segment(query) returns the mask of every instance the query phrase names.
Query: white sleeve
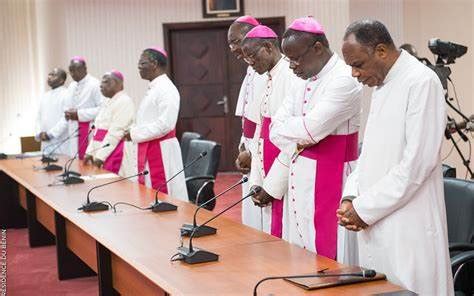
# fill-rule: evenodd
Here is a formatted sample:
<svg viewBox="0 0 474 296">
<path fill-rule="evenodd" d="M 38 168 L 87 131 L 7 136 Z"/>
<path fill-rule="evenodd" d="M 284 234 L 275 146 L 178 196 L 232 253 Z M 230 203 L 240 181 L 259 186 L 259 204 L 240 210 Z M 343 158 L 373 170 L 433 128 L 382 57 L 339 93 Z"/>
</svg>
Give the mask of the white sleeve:
<svg viewBox="0 0 474 296">
<path fill-rule="evenodd" d="M 437 78 L 431 77 L 425 81 L 415 84 L 409 91 L 405 128 L 406 142 L 401 161 L 389 170 L 387 174 L 366 191 L 361 193 L 353 202 L 355 210 L 364 222 L 370 225 L 389 215 L 410 201 L 435 168 L 440 167 L 440 151 L 444 133 L 446 120 L 446 114 L 443 91 L 440 82 Z"/>
<path fill-rule="evenodd" d="M 354 171 L 350 173 L 350 174 L 347 178 L 345 183 L 344 186 L 342 197 L 349 196 L 355 196 L 355 197 L 359 196 L 359 183 L 358 179 L 359 173 L 359 165 L 356 165 L 356 167 Z"/>
<path fill-rule="evenodd" d="M 128 99 L 114 107 L 113 114 L 109 128 L 107 133 L 102 142 L 102 146 L 106 144 L 110 144 L 108 147 L 102 148 L 98 150 L 95 154 L 95 158 L 99 159 L 103 161 L 111 154 L 118 144 L 123 137 L 124 133 L 130 126 L 132 124 L 135 112 L 135 111 L 132 99 Z"/>
<path fill-rule="evenodd" d="M 92 94 L 91 94 L 94 106 L 95 107 L 84 108 L 77 110 L 78 117 L 79 121 L 84 122 L 88 122 L 93 121 L 96 117 L 99 111 L 102 104 L 104 98 L 103 97 L 100 91 L 100 87 L 98 85 L 92 90 Z"/>
<path fill-rule="evenodd" d="M 246 88 L 247 83 L 249 75 L 247 70 L 247 72 L 243 80 L 240 88 L 237 102 L 235 111 L 235 115 L 238 116 L 242 117 L 243 116 L 243 112 Z"/>
<path fill-rule="evenodd" d="M 41 114 L 42 102 L 43 98 L 41 96 L 38 108 L 36 115 L 35 126 L 35 140 L 39 142 L 40 140 L 39 136 L 42 131 L 41 128 Z"/>
<path fill-rule="evenodd" d="M 360 98 L 362 87 L 351 77 L 343 76 L 334 79 L 328 84 L 326 92 L 320 97 L 312 110 L 307 113 L 305 117 L 301 116 L 295 116 L 287 117 L 279 130 L 278 136 L 287 141 L 296 142 L 303 145 L 317 143 L 336 130 L 338 126 L 352 117 L 360 111 Z"/>
<path fill-rule="evenodd" d="M 294 95 L 293 90 L 283 101 L 282 105 L 278 109 L 276 113 L 272 118 L 272 122 L 270 128 L 270 139 L 273 144 L 279 148 L 279 149 L 287 154 L 292 155 L 296 148 L 296 141 L 290 139 L 282 135 L 286 130 L 285 124 L 287 119 L 291 117 L 294 113 Z"/>
<path fill-rule="evenodd" d="M 130 135 L 133 142 L 139 143 L 162 137 L 164 136 L 175 128 L 179 110 L 179 92 L 172 90 L 174 91 L 161 92 L 159 96 L 154 98 L 154 103 L 157 115 L 156 120 L 151 123 L 133 126 L 130 130 Z"/>
<path fill-rule="evenodd" d="M 288 191 L 288 184 L 289 166 L 291 159 L 285 152 L 281 152 L 275 160 L 270 170 L 265 178 L 262 186 L 265 191 L 273 197 L 277 199 L 281 199 Z"/>
</svg>

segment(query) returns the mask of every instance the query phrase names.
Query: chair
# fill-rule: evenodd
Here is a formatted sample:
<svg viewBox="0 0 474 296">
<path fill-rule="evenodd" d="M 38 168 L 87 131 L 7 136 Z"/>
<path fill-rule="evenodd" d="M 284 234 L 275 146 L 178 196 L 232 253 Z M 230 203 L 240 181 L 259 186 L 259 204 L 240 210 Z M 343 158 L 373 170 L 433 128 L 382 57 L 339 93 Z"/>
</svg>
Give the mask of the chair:
<svg viewBox="0 0 474 296">
<path fill-rule="evenodd" d="M 203 137 L 199 133 L 193 132 L 184 132 L 181 137 L 180 144 L 182 156 L 183 161 L 186 162 L 187 156 L 189 149 L 190 142 L 195 139 L 202 139 Z"/>
<path fill-rule="evenodd" d="M 444 178 L 445 199 L 447 216 L 448 232 L 449 248 L 451 260 L 451 266 L 453 273 L 455 290 L 457 295 L 470 295 L 474 294 L 474 257 L 474 182 L 461 179 L 449 178 Z"/>
<path fill-rule="evenodd" d="M 41 151 L 41 142 L 38 142 L 36 141 L 34 136 L 30 136 L 26 137 L 22 137 L 20 138 L 21 148 L 21 153 Z"/>
<path fill-rule="evenodd" d="M 186 182 L 187 189 L 190 202 L 200 205 L 215 196 L 213 189 L 219 163 L 221 151 L 221 145 L 215 142 L 206 140 L 191 140 L 187 157 L 185 163 L 188 163 L 197 157 L 201 152 L 206 151 L 207 155 L 196 163 L 185 170 Z M 215 208 L 215 200 L 205 206 L 206 209 L 211 210 Z"/>
<path fill-rule="evenodd" d="M 445 164 L 442 164 L 443 177 L 457 178 L 456 177 L 456 168 L 450 166 Z"/>
</svg>

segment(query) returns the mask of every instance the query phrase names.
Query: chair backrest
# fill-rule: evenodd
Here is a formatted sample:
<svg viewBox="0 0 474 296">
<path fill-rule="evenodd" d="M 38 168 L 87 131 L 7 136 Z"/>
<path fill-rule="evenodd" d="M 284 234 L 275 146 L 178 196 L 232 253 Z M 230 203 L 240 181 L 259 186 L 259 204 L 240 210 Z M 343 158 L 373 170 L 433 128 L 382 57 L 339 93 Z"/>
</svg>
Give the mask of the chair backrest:
<svg viewBox="0 0 474 296">
<path fill-rule="evenodd" d="M 186 162 L 187 157 L 189 149 L 190 142 L 195 139 L 202 139 L 203 137 L 199 133 L 193 132 L 184 132 L 181 137 L 180 144 L 182 156 L 183 161 Z"/>
<path fill-rule="evenodd" d="M 474 243 L 474 182 L 462 179 L 448 178 L 444 178 L 444 185 L 448 230 L 448 240 L 452 243 L 456 242 L 461 243 Z"/>
<path fill-rule="evenodd" d="M 450 166 L 445 164 L 442 164 L 443 177 L 457 178 L 456 177 L 456 168 Z"/>
<path fill-rule="evenodd" d="M 36 141 L 34 136 L 29 136 L 27 137 L 22 137 L 20 138 L 21 148 L 21 153 L 41 151 L 41 143 Z"/>
<path fill-rule="evenodd" d="M 221 149 L 221 145 L 213 141 L 205 140 L 191 140 L 187 157 L 185 163 L 189 163 L 198 156 L 201 152 L 206 151 L 207 153 L 206 157 L 205 157 L 185 170 L 185 177 L 197 176 L 210 175 L 216 177 L 220 159 Z"/>
</svg>

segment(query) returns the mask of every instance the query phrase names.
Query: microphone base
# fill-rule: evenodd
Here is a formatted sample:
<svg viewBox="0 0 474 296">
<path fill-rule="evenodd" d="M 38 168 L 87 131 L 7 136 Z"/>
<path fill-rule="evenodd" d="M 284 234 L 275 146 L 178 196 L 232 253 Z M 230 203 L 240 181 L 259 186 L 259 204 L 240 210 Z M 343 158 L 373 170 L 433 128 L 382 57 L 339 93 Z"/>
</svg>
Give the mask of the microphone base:
<svg viewBox="0 0 474 296">
<path fill-rule="evenodd" d="M 78 184 L 84 183 L 84 180 L 82 178 L 76 177 L 68 177 L 64 179 L 63 182 L 65 185 Z"/>
<path fill-rule="evenodd" d="M 211 252 L 207 251 L 194 247 L 192 252 L 186 247 L 179 247 L 177 252 L 181 255 L 182 261 L 183 261 L 189 264 L 196 264 L 201 263 L 218 261 L 219 255 L 216 254 Z"/>
<path fill-rule="evenodd" d="M 84 212 L 92 212 L 103 211 L 107 211 L 109 208 L 109 206 L 105 204 L 98 202 L 91 202 L 83 205 L 82 207 L 78 208 L 78 210 L 82 210 Z"/>
<path fill-rule="evenodd" d="M 44 163 L 48 163 L 57 162 L 58 160 L 58 159 L 50 157 L 43 156 L 41 159 L 41 162 Z"/>
<path fill-rule="evenodd" d="M 61 177 L 68 177 L 72 175 L 75 176 L 79 177 L 80 175 L 81 177 L 81 174 L 77 172 L 72 171 L 68 171 L 64 173 L 59 175 Z"/>
<path fill-rule="evenodd" d="M 177 210 L 177 206 L 170 203 L 164 202 L 159 202 L 152 204 L 151 207 L 152 212 L 162 212 L 175 211 Z"/>
<path fill-rule="evenodd" d="M 211 235 L 216 234 L 217 230 L 216 228 L 205 225 L 200 227 L 199 226 L 195 226 L 192 224 L 183 224 L 180 230 L 181 232 L 181 236 L 184 236 L 189 237 L 193 231 L 197 228 L 197 231 L 195 231 L 193 237 L 199 237 Z"/>
<path fill-rule="evenodd" d="M 48 165 L 44 167 L 44 170 L 49 172 L 50 171 L 56 171 L 64 169 L 61 166 L 53 164 L 48 164 Z"/>
</svg>

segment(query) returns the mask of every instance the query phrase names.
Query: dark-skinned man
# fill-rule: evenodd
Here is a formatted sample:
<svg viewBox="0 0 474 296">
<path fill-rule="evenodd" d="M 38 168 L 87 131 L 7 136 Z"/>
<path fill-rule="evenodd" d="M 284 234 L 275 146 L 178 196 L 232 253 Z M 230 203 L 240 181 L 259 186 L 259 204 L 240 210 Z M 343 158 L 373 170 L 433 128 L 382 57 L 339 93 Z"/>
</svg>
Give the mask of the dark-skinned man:
<svg viewBox="0 0 474 296">
<path fill-rule="evenodd" d="M 278 36 L 270 28 L 260 25 L 254 28 L 247 33 L 242 43 L 242 50 L 244 55 L 244 59 L 258 74 L 266 76 L 266 82 L 259 109 L 259 114 L 260 118 L 254 138 L 257 144 L 256 151 L 253 155 L 250 174 L 250 186 L 262 186 L 267 174 L 274 163 L 280 151 L 269 139 L 270 124 L 279 107 L 282 105 L 283 100 L 289 92 L 290 87 L 294 80 L 299 80 L 292 72 L 287 61 L 283 57 L 280 50 Z M 285 238 L 283 229 L 285 213 L 284 201 L 283 196 L 267 204 L 262 210 L 261 221 L 264 231 L 268 232 L 275 236 Z"/>
<path fill-rule="evenodd" d="M 133 101 L 123 90 L 124 78 L 122 73 L 117 70 L 113 70 L 104 74 L 101 81 L 101 91 L 105 99 L 94 122 L 95 126 L 95 130 L 94 135 L 87 148 L 84 163 L 92 162 L 95 166 L 103 168 L 114 173 L 119 174 L 122 163 L 124 148 L 124 142 L 122 139 L 126 131 L 128 131 L 133 121 L 135 114 L 135 109 Z M 107 143 L 108 147 L 104 147 Z"/>
<path fill-rule="evenodd" d="M 161 186 L 160 191 L 182 200 L 188 201 L 188 197 L 185 182 L 184 174 L 180 174 L 164 187 L 165 181 L 182 169 L 183 164 L 179 142 L 176 138 L 175 128 L 178 116 L 180 104 L 180 95 L 176 87 L 166 74 L 168 56 L 165 50 L 159 47 L 152 47 L 144 50 L 140 57 L 138 64 L 139 73 L 142 79 L 150 81 L 145 97 L 141 101 L 136 116 L 136 121 L 124 138 L 138 144 L 138 152 L 135 156 L 135 164 L 139 172 L 146 170 L 151 172 L 144 177 L 139 177 L 139 182 L 155 189 Z"/>
<path fill-rule="evenodd" d="M 241 86 L 236 107 L 235 115 L 242 118 L 242 134 L 238 149 L 239 154 L 235 162 L 238 170 L 243 174 L 249 174 L 251 167 L 251 155 L 255 153 L 255 143 L 253 140 L 257 124 L 260 120 L 259 111 L 260 103 L 264 87 L 265 87 L 266 77 L 255 72 L 251 66 L 248 66 L 246 75 Z M 241 43 L 245 35 L 253 28 L 259 24 L 257 20 L 250 16 L 243 16 L 236 19 L 229 28 L 228 33 L 228 42 L 230 50 L 238 60 L 243 60 L 243 55 L 241 47 Z M 242 202 L 242 223 L 251 227 L 262 230 L 261 219 L 261 209 L 255 206 L 251 199 L 247 199 Z M 250 187 L 248 182 L 242 184 L 242 195 L 246 195 Z"/>
<path fill-rule="evenodd" d="M 61 154 L 65 154 L 69 151 L 63 146 L 58 146 L 61 141 L 63 141 L 67 134 L 65 130 L 57 130 L 53 128 L 60 122 L 64 115 L 64 104 L 67 94 L 67 88 L 63 86 L 67 78 L 66 72 L 63 69 L 55 68 L 48 74 L 47 83 L 51 89 L 43 95 L 40 99 L 36 122 L 36 133 L 35 140 L 40 141 L 43 153 L 47 154 L 57 147 L 56 153 Z"/>
<path fill-rule="evenodd" d="M 359 120 L 360 116 L 360 102 L 362 86 L 351 75 L 351 70 L 338 55 L 330 49 L 323 27 L 313 17 L 305 17 L 294 20 L 283 36 L 282 47 L 284 53 L 290 62 L 290 67 L 304 82 L 294 84 L 290 93 L 273 119 L 270 135 L 271 141 L 282 151 L 264 182 L 263 189 L 257 198 L 264 203 L 281 196 L 288 191 L 288 240 L 292 243 L 327 257 L 347 263 L 356 263 L 356 252 L 350 256 L 349 250 L 355 250 L 354 243 L 349 244 L 344 236 L 349 233 L 341 228 L 338 236 L 338 221 L 334 212 L 338 209 L 342 195 L 343 182 L 351 170 L 357 157 Z M 356 243 L 356 237 L 351 240 Z"/>
<path fill-rule="evenodd" d="M 357 167 L 347 180 L 341 206 L 337 212 L 340 224 L 351 230 L 358 231 L 359 255 L 360 265 L 386 274 L 388 280 L 420 295 L 454 295 L 448 248 L 447 228 L 440 153 L 446 122 L 446 114 L 443 88 L 436 74 L 404 50 L 397 49 L 386 27 L 378 21 L 363 20 L 352 23 L 346 30 L 342 50 L 346 63 L 352 67 L 352 75 L 362 83 L 374 89 L 361 153 Z"/>
<path fill-rule="evenodd" d="M 100 91 L 100 81 L 96 78 L 88 74 L 86 62 L 84 57 L 76 56 L 71 59 L 69 67 L 69 72 L 73 80 L 68 87 L 68 95 L 65 101 L 65 106 L 64 119 L 60 124 L 55 127 L 54 132 L 67 131 L 67 135 L 73 135 L 78 129 L 78 137 L 72 137 L 68 143 L 69 150 L 68 154 L 73 157 L 77 152 L 80 159 L 83 159 L 86 149 L 88 145 L 91 123 L 95 118 L 102 103 L 103 97 Z"/>
</svg>

